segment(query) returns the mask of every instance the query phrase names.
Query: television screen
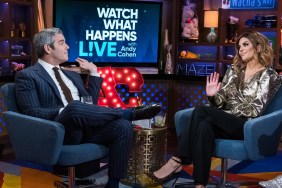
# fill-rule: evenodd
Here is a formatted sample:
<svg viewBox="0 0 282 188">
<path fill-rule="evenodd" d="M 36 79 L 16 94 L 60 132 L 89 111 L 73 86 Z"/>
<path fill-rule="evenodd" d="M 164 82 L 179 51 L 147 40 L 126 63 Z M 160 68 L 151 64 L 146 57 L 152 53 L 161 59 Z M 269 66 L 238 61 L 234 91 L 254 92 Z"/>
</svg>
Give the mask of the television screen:
<svg viewBox="0 0 282 188">
<path fill-rule="evenodd" d="M 99 66 L 104 66 L 108 65 L 115 66 L 134 66 L 138 67 L 146 66 L 150 67 L 155 66 L 156 68 L 159 58 L 160 36 L 161 25 L 162 3 L 158 2 L 132 1 L 120 2 L 97 0 L 54 0 L 54 12 L 53 19 L 54 27 L 58 27 L 63 31 L 66 41 L 69 46 L 69 64 L 74 63 L 77 57 L 85 58 L 89 61 L 93 62 Z"/>
</svg>

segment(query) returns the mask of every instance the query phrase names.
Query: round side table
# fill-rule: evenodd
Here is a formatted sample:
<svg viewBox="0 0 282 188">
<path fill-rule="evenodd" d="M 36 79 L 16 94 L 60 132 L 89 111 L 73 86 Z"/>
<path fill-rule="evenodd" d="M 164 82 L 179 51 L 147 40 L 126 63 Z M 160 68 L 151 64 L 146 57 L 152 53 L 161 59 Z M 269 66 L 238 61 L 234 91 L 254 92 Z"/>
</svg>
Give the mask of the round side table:
<svg viewBox="0 0 282 188">
<path fill-rule="evenodd" d="M 152 180 L 145 175 L 144 172 L 154 171 L 158 169 L 165 163 L 165 159 L 167 142 L 167 128 L 138 129 L 134 128 L 134 134 L 131 151 L 129 163 L 128 168 L 128 173 L 127 177 L 121 182 L 127 185 L 140 185 L 145 186 L 151 186 L 159 184 L 153 180 Z"/>
</svg>

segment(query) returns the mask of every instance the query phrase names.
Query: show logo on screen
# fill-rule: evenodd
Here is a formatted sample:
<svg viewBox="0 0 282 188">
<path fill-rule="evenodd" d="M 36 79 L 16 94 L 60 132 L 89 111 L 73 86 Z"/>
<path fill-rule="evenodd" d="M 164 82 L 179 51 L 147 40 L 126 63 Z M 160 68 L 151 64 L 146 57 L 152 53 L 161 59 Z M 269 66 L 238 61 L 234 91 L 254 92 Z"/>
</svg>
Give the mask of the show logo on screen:
<svg viewBox="0 0 282 188">
<path fill-rule="evenodd" d="M 84 57 L 91 57 L 96 55 L 98 57 L 106 56 L 109 57 L 137 57 L 136 49 L 138 45 L 136 42 L 137 39 L 136 24 L 138 24 L 138 9 L 116 8 L 97 7 L 98 16 L 103 22 L 103 28 L 96 30 L 85 30 L 85 41 L 79 41 L 79 56 Z M 120 45 L 117 44 L 121 41 Z M 101 41 L 99 45 L 99 41 Z"/>
<path fill-rule="evenodd" d="M 66 41 L 69 46 L 69 62 L 75 62 L 76 57 L 82 57 L 101 66 L 109 64 L 115 66 L 123 65 L 125 64 L 135 66 L 157 66 L 159 56 L 160 38 L 161 20 L 162 4 L 158 2 L 143 2 L 139 1 L 113 2 L 82 0 L 84 1 L 74 0 L 56 0 L 54 4 L 54 26 L 59 28 L 63 31 Z"/>
</svg>

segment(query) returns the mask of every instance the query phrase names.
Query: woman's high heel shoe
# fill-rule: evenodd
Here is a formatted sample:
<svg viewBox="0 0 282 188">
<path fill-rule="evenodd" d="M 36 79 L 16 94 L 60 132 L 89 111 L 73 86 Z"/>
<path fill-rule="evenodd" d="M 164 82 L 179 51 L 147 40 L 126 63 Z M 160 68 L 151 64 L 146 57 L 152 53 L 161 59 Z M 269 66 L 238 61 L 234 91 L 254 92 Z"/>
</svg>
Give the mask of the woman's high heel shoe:
<svg viewBox="0 0 282 188">
<path fill-rule="evenodd" d="M 164 183 L 168 182 L 173 179 L 175 179 L 172 185 L 173 187 L 174 185 L 180 176 L 181 171 L 178 171 L 179 169 L 182 165 L 183 164 L 179 161 L 173 158 L 170 158 L 174 161 L 180 165 L 175 169 L 175 170 L 165 177 L 163 178 L 159 178 L 155 176 L 154 172 L 151 172 L 145 173 L 148 177 L 157 182 L 160 183 L 164 184 Z"/>
<path fill-rule="evenodd" d="M 265 181 L 258 182 L 260 183 L 258 184 L 262 187 L 267 188 L 281 188 L 282 186 L 282 175 L 280 175 L 275 178 L 271 180 Z"/>
</svg>

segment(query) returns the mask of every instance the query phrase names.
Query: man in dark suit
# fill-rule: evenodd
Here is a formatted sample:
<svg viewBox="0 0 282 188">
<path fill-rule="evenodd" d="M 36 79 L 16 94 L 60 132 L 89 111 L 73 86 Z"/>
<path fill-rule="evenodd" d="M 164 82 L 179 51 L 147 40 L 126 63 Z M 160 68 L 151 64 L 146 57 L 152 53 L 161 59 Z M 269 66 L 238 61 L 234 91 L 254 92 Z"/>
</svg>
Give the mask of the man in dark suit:
<svg viewBox="0 0 282 188">
<path fill-rule="evenodd" d="M 65 39 L 61 30 L 57 28 L 49 28 L 41 31 L 34 36 L 34 45 L 39 58 L 36 64 L 17 73 L 15 80 L 17 105 L 22 113 L 36 117 L 52 120 L 59 122 L 65 126 L 65 133 L 64 144 L 77 144 L 85 142 L 91 142 L 106 145 L 109 149 L 109 164 L 108 173 L 109 179 L 106 186 L 112 188 L 118 187 L 119 181 L 126 176 L 133 130 L 132 120 L 151 118 L 155 116 L 161 109 L 160 105 L 152 105 L 127 109 L 101 107 L 97 105 L 100 90 L 103 79 L 98 74 L 96 65 L 80 58 L 76 59 L 80 67 L 90 72 L 89 77 L 88 87 L 84 88 L 84 83 L 79 74 L 75 72 L 60 69 L 59 65 L 68 60 L 68 51 L 69 47 L 66 43 Z M 81 96 L 92 96 L 93 100 L 93 105 L 80 102 Z"/>
</svg>

